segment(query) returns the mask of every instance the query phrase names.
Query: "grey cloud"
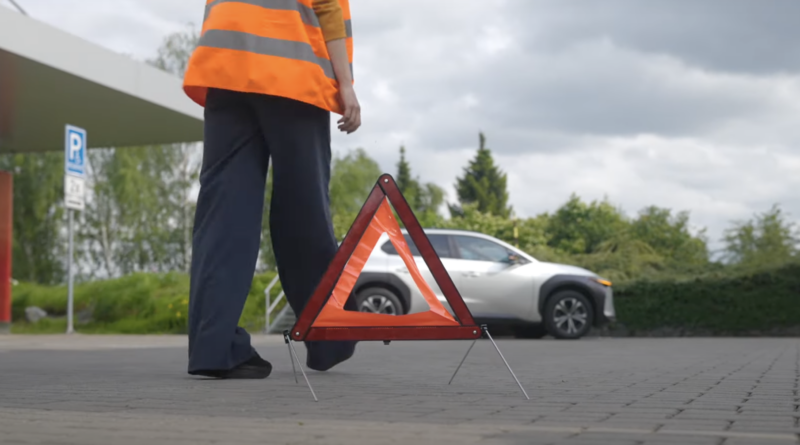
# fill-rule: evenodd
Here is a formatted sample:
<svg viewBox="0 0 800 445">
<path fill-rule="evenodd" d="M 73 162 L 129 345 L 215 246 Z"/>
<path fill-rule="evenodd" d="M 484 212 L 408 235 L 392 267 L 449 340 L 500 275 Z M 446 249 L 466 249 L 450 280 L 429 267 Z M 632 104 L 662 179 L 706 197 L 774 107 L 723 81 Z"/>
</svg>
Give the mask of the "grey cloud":
<svg viewBox="0 0 800 445">
<path fill-rule="evenodd" d="M 499 67 L 502 73 L 516 73 L 516 78 L 502 75 L 497 85 L 506 88 L 505 101 L 497 102 L 489 101 L 491 116 L 513 125 L 525 125 L 568 132 L 616 135 L 638 133 L 681 134 L 695 134 L 705 131 L 721 121 L 740 116 L 756 114 L 767 106 L 761 98 L 735 91 L 712 88 L 705 90 L 677 82 L 662 73 L 656 73 L 659 63 L 634 55 L 590 48 L 575 54 L 572 60 L 542 58 L 541 68 L 526 64 L 520 60 L 508 61 L 511 66 Z M 485 96 L 490 97 L 491 91 L 486 91 Z M 675 76 L 685 74 L 676 71 Z"/>
<path fill-rule="evenodd" d="M 592 40 L 607 36 L 627 46 L 647 52 L 671 54 L 696 65 L 715 70 L 757 73 L 792 71 L 800 69 L 800 29 L 797 25 L 797 19 L 800 15 L 800 2 L 792 0 L 713 0 L 690 1 L 660 0 L 605 0 L 600 2 L 589 0 L 562 2 L 529 0 L 508 2 L 509 11 L 523 23 L 528 23 L 527 43 L 536 47 L 562 50 L 577 41 Z"/>
<path fill-rule="evenodd" d="M 175 0 L 133 0 L 155 18 L 163 22 L 169 22 L 177 24 L 194 24 L 198 29 L 202 23 L 204 12 L 203 2 L 190 2 Z"/>
<path fill-rule="evenodd" d="M 654 66 L 637 55 L 613 50 L 608 54 L 595 54 L 590 47 L 571 59 L 517 54 L 495 60 L 478 69 L 452 76 L 439 74 L 432 70 L 425 80 L 415 73 L 396 72 L 386 75 L 394 78 L 399 102 L 395 107 L 413 114 L 416 118 L 414 125 L 421 139 L 442 150 L 461 147 L 465 132 L 473 133 L 482 128 L 496 138 L 513 139 L 498 145 L 497 149 L 511 152 L 559 149 L 564 145 L 550 145 L 558 139 L 565 143 L 570 137 L 544 138 L 540 135 L 627 135 L 648 133 L 683 136 L 707 133 L 727 122 L 757 116 L 776 107 L 768 91 L 743 81 L 705 85 L 684 81 L 679 77 L 687 74 L 677 69 L 673 74 L 660 69 L 658 62 Z M 478 103 L 472 109 L 461 105 L 465 95 L 473 95 Z M 590 65 L 592 60 L 608 64 L 600 67 Z M 431 91 L 436 91 L 435 100 L 431 100 Z"/>
<path fill-rule="evenodd" d="M 398 101 L 390 106 L 400 113 L 414 114 L 416 121 L 400 117 L 394 123 L 415 130 L 419 140 L 438 150 L 451 150 L 464 147 L 464 139 L 481 127 L 495 137 L 497 150 L 512 152 L 567 149 L 572 137 L 584 135 L 629 135 L 647 133 L 681 136 L 696 136 L 713 132 L 730 122 L 751 120 L 770 112 L 783 111 L 773 92 L 755 77 L 744 75 L 732 76 L 724 72 L 707 72 L 678 56 L 663 56 L 625 45 L 625 36 L 584 34 L 559 50 L 526 44 L 529 30 L 520 24 L 523 7 L 545 9 L 542 2 L 511 1 L 480 17 L 507 31 L 512 42 L 509 49 L 493 54 L 483 54 L 476 48 L 482 24 L 471 18 L 460 28 L 450 33 L 437 29 L 424 29 L 431 17 L 439 19 L 444 11 L 432 6 L 426 10 L 428 18 L 417 22 L 405 16 L 398 18 L 405 26 L 377 26 L 375 36 L 363 31 L 359 45 L 365 48 L 362 63 L 369 68 L 359 79 L 367 84 L 383 79 L 391 79 Z M 568 8 L 548 3 L 549 13 L 532 20 L 533 25 L 561 15 L 576 16 L 587 22 L 603 21 L 603 14 L 593 15 L 595 7 L 576 15 Z M 550 24 L 534 33 L 542 41 L 563 31 Z M 472 95 L 480 101 L 475 109 L 466 109 L 458 104 L 465 95 Z M 367 11 L 365 21 L 378 13 L 376 7 Z M 450 27 L 455 20 L 443 20 L 443 26 Z M 416 34 L 426 34 L 426 39 L 409 38 Z M 618 11 L 610 6 L 599 11 Z"/>
</svg>

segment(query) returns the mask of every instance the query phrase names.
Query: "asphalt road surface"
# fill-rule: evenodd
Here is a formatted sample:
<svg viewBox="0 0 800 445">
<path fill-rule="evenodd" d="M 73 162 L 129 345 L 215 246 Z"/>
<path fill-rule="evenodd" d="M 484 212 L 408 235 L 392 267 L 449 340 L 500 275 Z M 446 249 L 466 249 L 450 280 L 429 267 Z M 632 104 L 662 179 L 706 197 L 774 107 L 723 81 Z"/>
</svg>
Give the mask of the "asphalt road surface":
<svg viewBox="0 0 800 445">
<path fill-rule="evenodd" d="M 0 444 L 79 444 L 83 445 L 172 444 L 437 444 L 656 444 L 775 445 L 800 443 L 800 339 L 584 339 L 579 341 L 523 340 L 497 341 L 502 351 L 532 399 L 526 401 L 489 341 L 480 340 L 451 385 L 447 383 L 470 342 L 367 343 L 359 345 L 355 358 L 328 373 L 308 372 L 320 402 L 315 402 L 303 380 L 295 384 L 289 354 L 281 339 L 254 336 L 261 355 L 275 364 L 274 374 L 264 381 L 214 381 L 195 378 L 185 374 L 186 352 L 184 337 L 88 337 L 79 335 L 43 337 L 0 336 Z"/>
</svg>

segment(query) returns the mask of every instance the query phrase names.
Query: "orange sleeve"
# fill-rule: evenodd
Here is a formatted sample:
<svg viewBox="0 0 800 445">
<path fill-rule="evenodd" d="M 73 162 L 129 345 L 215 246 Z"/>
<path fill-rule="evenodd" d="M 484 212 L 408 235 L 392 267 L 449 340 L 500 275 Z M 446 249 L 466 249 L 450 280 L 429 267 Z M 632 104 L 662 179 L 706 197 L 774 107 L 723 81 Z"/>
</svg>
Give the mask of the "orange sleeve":
<svg viewBox="0 0 800 445">
<path fill-rule="evenodd" d="M 313 0 L 313 8 L 319 20 L 323 35 L 326 42 L 333 40 L 346 38 L 346 30 L 342 10 L 338 0 Z"/>
</svg>

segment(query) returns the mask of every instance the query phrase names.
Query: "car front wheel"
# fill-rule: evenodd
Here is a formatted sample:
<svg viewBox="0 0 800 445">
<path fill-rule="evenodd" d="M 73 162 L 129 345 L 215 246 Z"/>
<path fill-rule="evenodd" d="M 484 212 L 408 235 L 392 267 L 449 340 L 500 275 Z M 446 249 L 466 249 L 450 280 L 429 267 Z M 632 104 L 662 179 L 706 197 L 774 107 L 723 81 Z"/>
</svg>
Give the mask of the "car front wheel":
<svg viewBox="0 0 800 445">
<path fill-rule="evenodd" d="M 544 319 L 547 330 L 552 336 L 558 339 L 577 339 L 587 334 L 591 328 L 593 317 L 593 309 L 589 301 L 582 293 L 572 290 L 564 290 L 557 293 L 548 299 L 545 309 Z"/>
<path fill-rule="evenodd" d="M 386 289 L 377 287 L 366 289 L 358 293 L 356 297 L 358 311 L 362 312 L 392 315 L 403 315 L 403 307 L 399 298 L 392 292 Z"/>
</svg>

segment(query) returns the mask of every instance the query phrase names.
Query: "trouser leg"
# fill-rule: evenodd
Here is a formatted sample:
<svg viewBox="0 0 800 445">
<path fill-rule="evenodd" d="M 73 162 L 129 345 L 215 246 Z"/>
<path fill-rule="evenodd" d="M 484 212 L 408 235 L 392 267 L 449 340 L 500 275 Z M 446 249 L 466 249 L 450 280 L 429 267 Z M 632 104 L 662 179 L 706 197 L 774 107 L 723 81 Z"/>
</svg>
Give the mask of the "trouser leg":
<svg viewBox="0 0 800 445">
<path fill-rule="evenodd" d="M 271 200 L 270 221 L 272 241 L 281 282 L 291 308 L 299 316 L 326 271 L 338 248 L 331 221 L 329 191 L 331 164 L 330 129 L 330 112 L 298 101 L 270 96 L 253 96 L 254 107 L 258 114 L 262 131 L 270 148 L 273 164 L 273 191 Z M 308 366 L 313 369 L 324 370 L 349 357 L 354 352 L 355 342 L 305 342 L 308 349 Z M 351 297 L 344 308 L 350 310 L 355 310 L 355 303 Z"/>
<path fill-rule="evenodd" d="M 259 249 L 266 176 L 268 168 L 269 154 L 246 94 L 222 90 L 210 90 L 205 110 L 205 141 L 198 199 L 194 225 L 189 317 L 189 372 L 230 369 L 250 359 L 255 353 L 250 343 L 250 335 L 238 323 L 251 286 Z"/>
</svg>

